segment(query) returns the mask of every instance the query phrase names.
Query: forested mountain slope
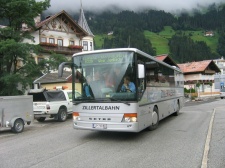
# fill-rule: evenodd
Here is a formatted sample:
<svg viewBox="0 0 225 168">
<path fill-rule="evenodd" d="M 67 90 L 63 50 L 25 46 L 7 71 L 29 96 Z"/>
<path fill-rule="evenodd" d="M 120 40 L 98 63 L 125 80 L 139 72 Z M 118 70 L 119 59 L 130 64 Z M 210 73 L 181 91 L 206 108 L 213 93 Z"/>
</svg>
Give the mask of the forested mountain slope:
<svg viewBox="0 0 225 168">
<path fill-rule="evenodd" d="M 151 10 L 147 10 L 139 12 L 127 11 L 122 11 L 118 13 L 113 13 L 109 11 L 97 14 L 91 12 L 85 11 L 86 18 L 91 29 L 95 36 L 95 49 L 107 48 L 130 47 L 134 47 L 144 51 L 152 55 L 168 54 L 179 63 L 190 61 L 197 61 L 207 59 L 215 59 L 225 55 L 225 4 L 218 6 L 214 4 L 203 10 L 194 10 L 190 13 L 185 12 L 178 14 L 174 14 L 163 11 Z M 212 31 L 214 36 L 205 36 L 206 31 Z M 79 14 L 75 14 L 73 17 L 77 20 Z M 111 32 L 111 36 L 107 34 Z"/>
</svg>

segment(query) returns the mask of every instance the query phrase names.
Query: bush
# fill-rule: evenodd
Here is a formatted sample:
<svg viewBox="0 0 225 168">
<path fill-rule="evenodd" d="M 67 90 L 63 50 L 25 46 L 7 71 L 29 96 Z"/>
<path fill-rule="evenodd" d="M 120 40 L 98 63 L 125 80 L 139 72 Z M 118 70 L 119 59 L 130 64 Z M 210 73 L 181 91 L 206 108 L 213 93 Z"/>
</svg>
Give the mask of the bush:
<svg viewBox="0 0 225 168">
<path fill-rule="evenodd" d="M 192 90 L 185 88 L 184 87 L 184 92 L 187 93 L 195 93 L 196 92 L 194 88 L 190 89 Z"/>
</svg>

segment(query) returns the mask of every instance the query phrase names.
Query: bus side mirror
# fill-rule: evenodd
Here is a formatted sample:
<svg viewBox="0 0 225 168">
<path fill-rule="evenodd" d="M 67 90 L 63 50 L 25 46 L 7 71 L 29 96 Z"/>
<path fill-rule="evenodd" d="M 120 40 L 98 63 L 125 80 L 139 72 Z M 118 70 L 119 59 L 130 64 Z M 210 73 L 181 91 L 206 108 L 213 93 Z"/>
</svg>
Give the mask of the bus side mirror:
<svg viewBox="0 0 225 168">
<path fill-rule="evenodd" d="M 144 65 L 142 64 L 138 64 L 138 78 L 144 78 L 145 76 L 145 72 Z"/>
<path fill-rule="evenodd" d="M 58 77 L 62 77 L 63 75 L 63 70 L 66 65 L 69 66 L 67 65 L 72 66 L 72 63 L 70 62 L 64 62 L 60 64 L 58 68 Z"/>
</svg>

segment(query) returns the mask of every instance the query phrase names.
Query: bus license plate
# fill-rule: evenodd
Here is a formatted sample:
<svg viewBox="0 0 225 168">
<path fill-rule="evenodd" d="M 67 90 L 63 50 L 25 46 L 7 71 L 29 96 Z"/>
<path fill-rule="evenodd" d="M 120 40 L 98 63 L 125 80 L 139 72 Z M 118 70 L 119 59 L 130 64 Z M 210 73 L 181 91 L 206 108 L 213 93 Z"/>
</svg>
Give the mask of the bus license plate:
<svg viewBox="0 0 225 168">
<path fill-rule="evenodd" d="M 93 126 L 92 124 L 93 128 L 107 129 L 107 124 L 93 124 Z"/>
</svg>

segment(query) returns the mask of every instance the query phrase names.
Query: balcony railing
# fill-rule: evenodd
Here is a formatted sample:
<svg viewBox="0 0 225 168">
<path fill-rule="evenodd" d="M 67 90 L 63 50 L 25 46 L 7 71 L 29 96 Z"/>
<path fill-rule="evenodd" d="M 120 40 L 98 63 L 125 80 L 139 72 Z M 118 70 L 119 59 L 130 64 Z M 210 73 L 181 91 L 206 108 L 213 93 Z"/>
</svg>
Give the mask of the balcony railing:
<svg viewBox="0 0 225 168">
<path fill-rule="evenodd" d="M 75 53 L 82 52 L 82 48 L 72 48 L 61 46 L 49 46 L 41 45 L 41 46 L 44 51 L 45 52 L 49 53 L 54 52 L 60 54 L 62 54 L 71 55 Z"/>
</svg>

